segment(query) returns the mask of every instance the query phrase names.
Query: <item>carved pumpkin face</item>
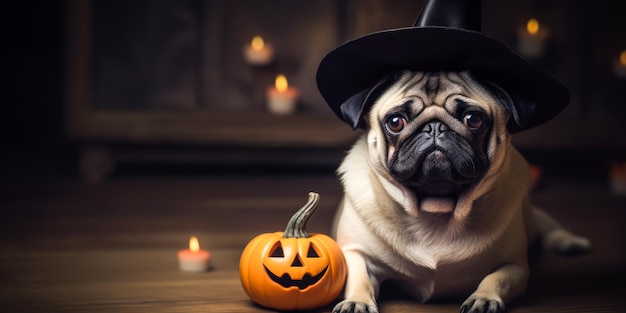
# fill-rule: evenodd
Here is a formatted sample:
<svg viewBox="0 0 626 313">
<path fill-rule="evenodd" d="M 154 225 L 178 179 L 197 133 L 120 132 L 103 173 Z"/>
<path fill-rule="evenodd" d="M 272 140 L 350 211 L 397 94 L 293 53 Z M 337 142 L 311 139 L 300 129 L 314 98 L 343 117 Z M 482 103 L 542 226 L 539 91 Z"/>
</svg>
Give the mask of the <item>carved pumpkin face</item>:
<svg viewBox="0 0 626 313">
<path fill-rule="evenodd" d="M 329 262 L 326 250 L 319 247 L 317 240 L 300 240 L 297 238 L 283 238 L 279 240 L 270 248 L 268 257 L 266 257 L 263 263 L 266 272 L 270 279 L 285 288 L 293 287 L 294 286 L 302 290 L 319 282 L 324 276 L 328 270 L 329 266 Z"/>
<path fill-rule="evenodd" d="M 240 261 L 240 276 L 243 288 L 251 299 L 262 306 L 282 310 L 309 309 L 325 306 L 336 299 L 343 288 L 347 274 L 345 262 L 341 250 L 333 239 L 323 234 L 310 234 L 306 233 L 306 237 L 293 238 L 288 231 L 284 232 L 267 233 L 259 235 L 250 241 L 243 252 Z"/>
</svg>

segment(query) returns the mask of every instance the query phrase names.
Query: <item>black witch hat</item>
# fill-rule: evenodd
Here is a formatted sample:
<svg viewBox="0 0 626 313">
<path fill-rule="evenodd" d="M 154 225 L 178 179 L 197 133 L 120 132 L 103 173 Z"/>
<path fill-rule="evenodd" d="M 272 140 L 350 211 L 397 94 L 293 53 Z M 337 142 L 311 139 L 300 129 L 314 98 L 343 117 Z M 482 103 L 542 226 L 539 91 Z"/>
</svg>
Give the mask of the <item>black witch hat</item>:
<svg viewBox="0 0 626 313">
<path fill-rule="evenodd" d="M 522 101 L 516 101 L 516 105 L 526 112 L 534 112 L 522 123 L 512 118 L 507 127 L 511 133 L 531 128 L 551 119 L 566 107 L 569 101 L 569 92 L 566 87 L 519 56 L 499 41 L 481 33 L 481 0 L 428 0 L 412 27 L 393 29 L 372 33 L 345 43 L 326 55 L 319 65 L 317 76 L 317 82 L 320 92 L 331 108 L 341 119 L 355 128 L 364 126 L 360 118 L 356 121 L 343 115 L 345 110 L 354 112 L 355 108 L 342 107 L 347 100 L 354 95 L 368 90 L 385 76 L 404 69 L 419 71 L 459 71 L 468 70 L 498 86 Z M 368 108 L 357 108 L 358 112 L 366 112 Z"/>
</svg>

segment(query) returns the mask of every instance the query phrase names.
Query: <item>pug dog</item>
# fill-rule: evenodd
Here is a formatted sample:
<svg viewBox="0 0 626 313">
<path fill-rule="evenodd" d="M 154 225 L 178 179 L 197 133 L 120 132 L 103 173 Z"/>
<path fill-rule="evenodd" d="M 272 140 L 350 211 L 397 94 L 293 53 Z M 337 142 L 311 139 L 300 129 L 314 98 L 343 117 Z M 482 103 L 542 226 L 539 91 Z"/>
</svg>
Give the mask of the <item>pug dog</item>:
<svg viewBox="0 0 626 313">
<path fill-rule="evenodd" d="M 590 249 L 589 241 L 566 230 L 547 214 L 531 204 L 529 197 L 531 178 L 528 164 L 512 144 L 507 124 L 511 118 L 521 125 L 532 115 L 532 105 L 518 105 L 522 99 L 469 72 L 418 72 L 406 70 L 385 77 L 372 88 L 350 98 L 344 104 L 345 119 L 357 121 L 361 118 L 366 130 L 347 154 L 337 171 L 344 190 L 344 195 L 336 215 L 333 232 L 344 253 L 348 268 L 344 299 L 334 307 L 333 312 L 379 312 L 376 301 L 381 283 L 392 280 L 421 302 L 441 298 L 462 297 L 460 312 L 503 312 L 506 304 L 525 291 L 529 274 L 527 255 L 529 247 L 538 237 L 543 249 L 562 254 L 582 253 Z M 363 113 L 357 108 L 370 108 Z"/>
</svg>

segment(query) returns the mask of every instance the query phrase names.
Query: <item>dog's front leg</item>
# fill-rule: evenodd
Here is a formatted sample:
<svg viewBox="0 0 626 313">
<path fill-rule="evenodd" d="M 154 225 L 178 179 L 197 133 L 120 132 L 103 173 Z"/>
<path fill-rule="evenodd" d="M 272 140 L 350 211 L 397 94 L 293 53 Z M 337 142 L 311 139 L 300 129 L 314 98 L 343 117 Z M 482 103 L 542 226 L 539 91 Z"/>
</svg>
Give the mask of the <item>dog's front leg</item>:
<svg viewBox="0 0 626 313">
<path fill-rule="evenodd" d="M 345 299 L 336 305 L 333 310 L 333 313 L 343 313 L 362 312 L 377 313 L 378 311 L 375 298 L 376 299 L 378 292 L 379 285 L 377 280 L 369 275 L 364 257 L 359 251 L 344 250 L 344 254 L 348 270 L 347 279 L 345 289 Z"/>
<path fill-rule="evenodd" d="M 495 271 L 484 278 L 479 285 L 476 291 L 462 304 L 460 313 L 472 313 L 481 312 L 490 313 L 503 312 L 505 308 L 505 303 L 509 303 L 514 298 L 520 295 L 525 291 L 529 274 L 527 267 L 516 264 L 507 264 L 501 266 Z"/>
</svg>

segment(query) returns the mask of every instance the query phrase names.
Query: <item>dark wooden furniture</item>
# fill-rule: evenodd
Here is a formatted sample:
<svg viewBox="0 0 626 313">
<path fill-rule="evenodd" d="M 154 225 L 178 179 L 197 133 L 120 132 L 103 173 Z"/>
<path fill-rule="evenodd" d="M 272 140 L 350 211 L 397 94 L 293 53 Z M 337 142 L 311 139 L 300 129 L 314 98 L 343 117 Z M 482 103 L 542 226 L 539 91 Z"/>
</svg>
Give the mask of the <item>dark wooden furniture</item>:
<svg viewBox="0 0 626 313">
<path fill-rule="evenodd" d="M 315 72 L 322 57 L 344 41 L 375 31 L 411 25 L 425 1 L 324 0 L 311 2 L 273 0 L 269 3 L 250 1 L 148 1 L 70 0 L 68 4 L 67 23 L 67 78 L 66 85 L 68 137 L 81 146 L 80 171 L 88 181 L 100 181 L 109 176 L 118 162 L 235 163 L 255 163 L 335 164 L 358 135 L 337 119 L 327 107 L 316 88 Z M 572 104 L 559 117 L 543 126 L 515 136 L 516 143 L 523 148 L 578 148 L 622 151 L 626 149 L 624 107 L 620 93 L 626 81 L 612 76 L 612 62 L 619 52 L 616 46 L 621 31 L 611 21 L 619 20 L 619 11 L 580 4 L 564 6 L 558 2 L 540 5 L 531 1 L 506 4 L 496 1 L 483 1 L 483 31 L 515 49 L 517 29 L 530 17 L 537 17 L 551 32 L 546 54 L 540 59 L 531 61 L 560 79 L 572 91 Z M 272 116 L 265 108 L 265 91 L 277 73 L 285 73 L 291 84 L 302 90 L 299 111 L 289 116 Z M 259 68 L 245 63 L 241 49 L 254 35 L 261 35 L 276 48 L 275 62 Z"/>
<path fill-rule="evenodd" d="M 338 120 L 326 106 L 316 88 L 315 73 L 321 58 L 344 40 L 374 30 L 411 24 L 422 3 L 400 1 L 389 7 L 370 2 L 325 0 L 305 3 L 277 0 L 269 4 L 251 1 L 132 1 L 77 0 L 68 2 L 67 97 L 67 131 L 70 138 L 81 145 L 80 172 L 89 181 L 100 181 L 106 178 L 120 161 L 199 162 L 238 162 L 242 153 L 257 156 L 256 163 L 267 163 L 263 156 L 272 153 L 274 162 L 301 164 L 303 158 L 314 164 L 328 164 L 336 161 L 358 135 Z M 265 109 L 265 91 L 278 73 L 285 73 L 292 85 L 301 89 L 301 95 L 297 112 L 288 116 L 274 116 Z M 254 35 L 261 35 L 276 48 L 274 61 L 266 66 L 254 66 L 244 62 L 243 47 Z M 394 19 L 383 18 L 393 12 Z"/>
</svg>

